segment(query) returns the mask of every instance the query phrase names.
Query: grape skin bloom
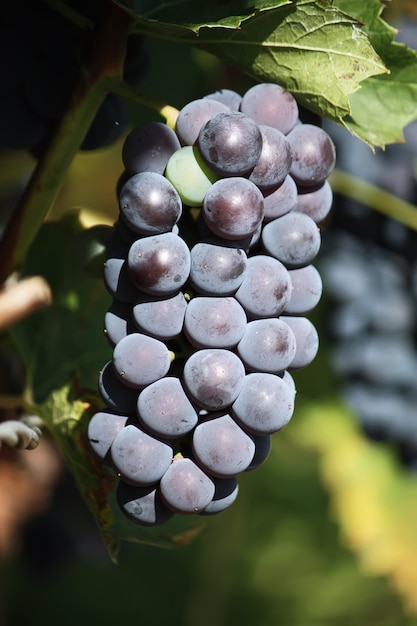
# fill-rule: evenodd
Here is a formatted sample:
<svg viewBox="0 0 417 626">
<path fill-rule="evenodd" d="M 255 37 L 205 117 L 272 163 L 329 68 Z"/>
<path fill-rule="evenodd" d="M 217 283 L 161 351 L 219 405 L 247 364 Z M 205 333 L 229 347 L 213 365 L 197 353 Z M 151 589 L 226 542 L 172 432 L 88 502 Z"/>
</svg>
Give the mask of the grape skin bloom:
<svg viewBox="0 0 417 626">
<path fill-rule="evenodd" d="M 238 356 L 228 350 L 222 349 L 201 349 L 193 353 L 186 361 L 183 371 L 183 378 L 185 386 L 195 402 L 204 409 L 211 410 L 217 410 L 231 405 L 238 395 L 242 386 L 245 374 L 244 366 Z"/>
</svg>

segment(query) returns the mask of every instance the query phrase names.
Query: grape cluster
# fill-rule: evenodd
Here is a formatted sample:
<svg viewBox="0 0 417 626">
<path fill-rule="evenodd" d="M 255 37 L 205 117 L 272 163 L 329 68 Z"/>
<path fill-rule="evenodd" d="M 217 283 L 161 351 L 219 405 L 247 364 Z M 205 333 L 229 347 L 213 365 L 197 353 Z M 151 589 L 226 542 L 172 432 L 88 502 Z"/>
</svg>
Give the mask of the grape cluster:
<svg viewBox="0 0 417 626">
<path fill-rule="evenodd" d="M 99 0 L 65 0 L 56 7 L 42 0 L 24 0 L 18 3 L 4 3 L 0 28 L 0 63 L 2 79 L 2 97 L 0 103 L 0 148 L 29 150 L 34 157 L 38 158 L 43 154 L 56 125 L 60 120 L 73 92 L 81 70 L 86 50 L 91 42 L 92 32 L 103 10 L 103 3 Z M 108 94 L 100 108 L 82 144 L 81 150 L 91 150 L 108 145 L 120 137 L 128 123 L 127 110 L 123 99 L 114 94 Z M 132 34 L 128 39 L 127 54 L 124 69 L 124 79 L 131 84 L 135 84 L 142 78 L 146 68 L 146 59 L 143 51 L 142 36 Z"/>
<path fill-rule="evenodd" d="M 326 283 L 328 299 L 327 329 L 331 339 L 330 360 L 332 368 L 339 380 L 342 398 L 352 410 L 364 432 L 371 440 L 388 442 L 396 451 L 401 464 L 415 471 L 417 467 L 417 328 L 416 323 L 417 301 L 417 279 L 416 235 L 410 231 L 379 215 L 372 215 L 364 206 L 357 214 L 341 202 L 338 206 L 338 218 L 329 230 L 322 248 L 320 271 Z"/>
<path fill-rule="evenodd" d="M 162 523 L 176 513 L 211 515 L 232 505 L 238 493 L 238 475 L 262 465 L 270 452 L 271 436 L 283 428 L 292 417 L 296 392 L 292 372 L 310 364 L 318 349 L 318 333 L 306 314 L 316 306 L 323 290 L 320 275 L 312 263 L 320 249 L 321 237 L 318 224 L 331 209 L 332 195 L 327 179 L 335 164 L 335 148 L 328 134 L 318 126 L 301 121 L 296 101 L 285 89 L 275 84 L 264 83 L 253 86 L 242 96 L 226 88 L 188 103 L 180 110 L 174 130 L 160 122 L 150 122 L 133 129 L 125 141 L 122 154 L 125 170 L 118 188 L 120 215 L 107 243 L 104 282 L 113 300 L 104 318 L 104 332 L 113 350 L 112 358 L 101 370 L 98 386 L 105 408 L 92 416 L 88 430 L 89 443 L 100 458 L 114 469 L 119 478 L 117 494 L 121 510 L 136 523 L 152 525 Z"/>
</svg>

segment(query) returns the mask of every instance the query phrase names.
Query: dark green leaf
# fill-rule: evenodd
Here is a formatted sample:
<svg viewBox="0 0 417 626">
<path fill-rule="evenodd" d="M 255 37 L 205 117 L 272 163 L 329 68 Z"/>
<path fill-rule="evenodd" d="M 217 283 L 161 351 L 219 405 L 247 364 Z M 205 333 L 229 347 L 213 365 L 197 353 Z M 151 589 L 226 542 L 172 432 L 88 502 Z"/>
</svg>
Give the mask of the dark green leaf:
<svg viewBox="0 0 417 626">
<path fill-rule="evenodd" d="M 195 2 L 167 2 L 149 10 L 148 3 L 136 2 L 131 12 L 136 30 L 152 35 L 198 46 L 212 53 L 258 80 L 279 83 L 293 93 L 299 102 L 320 114 L 337 121 L 350 114 L 349 96 L 359 87 L 359 83 L 367 77 L 387 71 L 356 20 L 346 15 L 326 1 L 301 0 L 297 2 L 259 2 L 247 7 L 246 3 L 207 3 L 203 11 Z M 236 14 L 227 13 L 235 8 Z M 200 22 L 194 22 L 198 15 Z"/>
</svg>

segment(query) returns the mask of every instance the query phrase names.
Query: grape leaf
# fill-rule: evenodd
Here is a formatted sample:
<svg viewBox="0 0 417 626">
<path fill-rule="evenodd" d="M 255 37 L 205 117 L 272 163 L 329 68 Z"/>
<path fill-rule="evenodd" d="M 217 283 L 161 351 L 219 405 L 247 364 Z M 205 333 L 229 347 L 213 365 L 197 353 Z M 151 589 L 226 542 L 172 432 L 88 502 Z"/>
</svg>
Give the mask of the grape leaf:
<svg viewBox="0 0 417 626">
<path fill-rule="evenodd" d="M 77 258 L 77 241 L 84 229 L 76 212 L 70 212 L 61 221 L 45 223 L 33 243 L 25 259 L 21 276 L 38 274 L 44 277 L 51 287 L 53 298 L 52 306 L 36 313 L 14 325 L 10 331 L 26 363 L 35 402 L 41 402 L 56 388 L 62 387 L 70 377 L 77 376 L 81 385 L 96 390 L 98 371 L 111 356 L 111 350 L 104 338 L 102 328 L 104 313 L 110 305 L 111 299 L 104 287 L 100 276 L 90 276 Z"/>
<path fill-rule="evenodd" d="M 125 8 L 124 1 L 120 0 L 116 3 L 130 12 L 136 30 L 147 34 L 197 46 L 240 68 L 249 75 L 260 81 L 278 82 L 294 94 L 299 103 L 322 115 L 339 122 L 351 112 L 349 97 L 367 77 L 386 72 L 386 68 L 372 47 L 366 34 L 356 20 L 346 15 L 326 0 L 300 0 L 296 2 L 257 2 L 245 11 L 246 3 L 206 3 L 204 13 L 206 20 L 202 22 L 201 5 L 198 5 L 199 23 L 194 22 L 197 14 L 195 2 L 165 2 L 147 13 L 148 3 L 135 2 L 132 10 Z M 239 10 L 236 15 L 224 14 L 234 8 Z"/>
<path fill-rule="evenodd" d="M 97 401 L 97 395 L 79 388 L 73 383 L 69 382 L 51 393 L 47 400 L 36 407 L 37 412 L 43 419 L 59 448 L 71 473 L 99 528 L 104 543 L 113 561 L 117 563 L 122 541 L 141 543 L 169 549 L 179 548 L 188 544 L 200 533 L 204 525 L 183 516 L 176 516 L 160 529 L 135 525 L 123 515 L 116 501 L 115 491 L 118 479 L 115 474 L 96 457 L 89 446 L 87 435 L 88 421 L 93 413 L 103 407 Z"/>
<path fill-rule="evenodd" d="M 352 133 L 368 143 L 381 147 L 386 144 L 403 141 L 403 128 L 417 117 L 416 103 L 417 99 L 417 53 L 403 44 L 393 41 L 396 31 L 381 18 L 382 6 L 379 0 L 371 0 L 367 2 L 360 0 L 336 0 L 335 4 L 342 10 L 360 20 L 364 23 L 363 29 L 368 35 L 373 46 L 389 70 L 391 74 L 368 77 L 362 82 L 359 90 L 349 96 L 352 114 L 343 119 L 343 123 Z"/>
</svg>

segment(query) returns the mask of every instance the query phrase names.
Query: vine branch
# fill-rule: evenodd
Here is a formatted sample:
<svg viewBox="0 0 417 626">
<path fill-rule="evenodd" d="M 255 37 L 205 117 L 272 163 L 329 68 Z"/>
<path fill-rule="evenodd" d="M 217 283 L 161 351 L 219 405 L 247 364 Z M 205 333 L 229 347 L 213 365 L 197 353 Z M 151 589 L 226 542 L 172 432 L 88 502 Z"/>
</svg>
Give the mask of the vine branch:
<svg viewBox="0 0 417 626">
<path fill-rule="evenodd" d="M 390 218 L 403 224 L 409 228 L 417 231 L 417 207 L 378 187 L 338 169 L 335 169 L 330 176 L 329 181 L 334 192 L 339 193 L 368 207 Z"/>
<path fill-rule="evenodd" d="M 9 275 L 19 267 L 56 197 L 62 185 L 70 164 L 79 149 L 98 110 L 110 89 L 111 83 L 122 76 L 130 21 L 127 13 L 116 6 L 111 0 L 107 0 L 104 6 L 102 17 L 98 22 L 93 37 L 93 44 L 87 55 L 86 62 L 81 68 L 78 81 L 66 111 L 52 137 L 48 149 L 37 165 L 19 203 L 6 226 L 0 245 L 0 283 L 4 283 Z"/>
</svg>

